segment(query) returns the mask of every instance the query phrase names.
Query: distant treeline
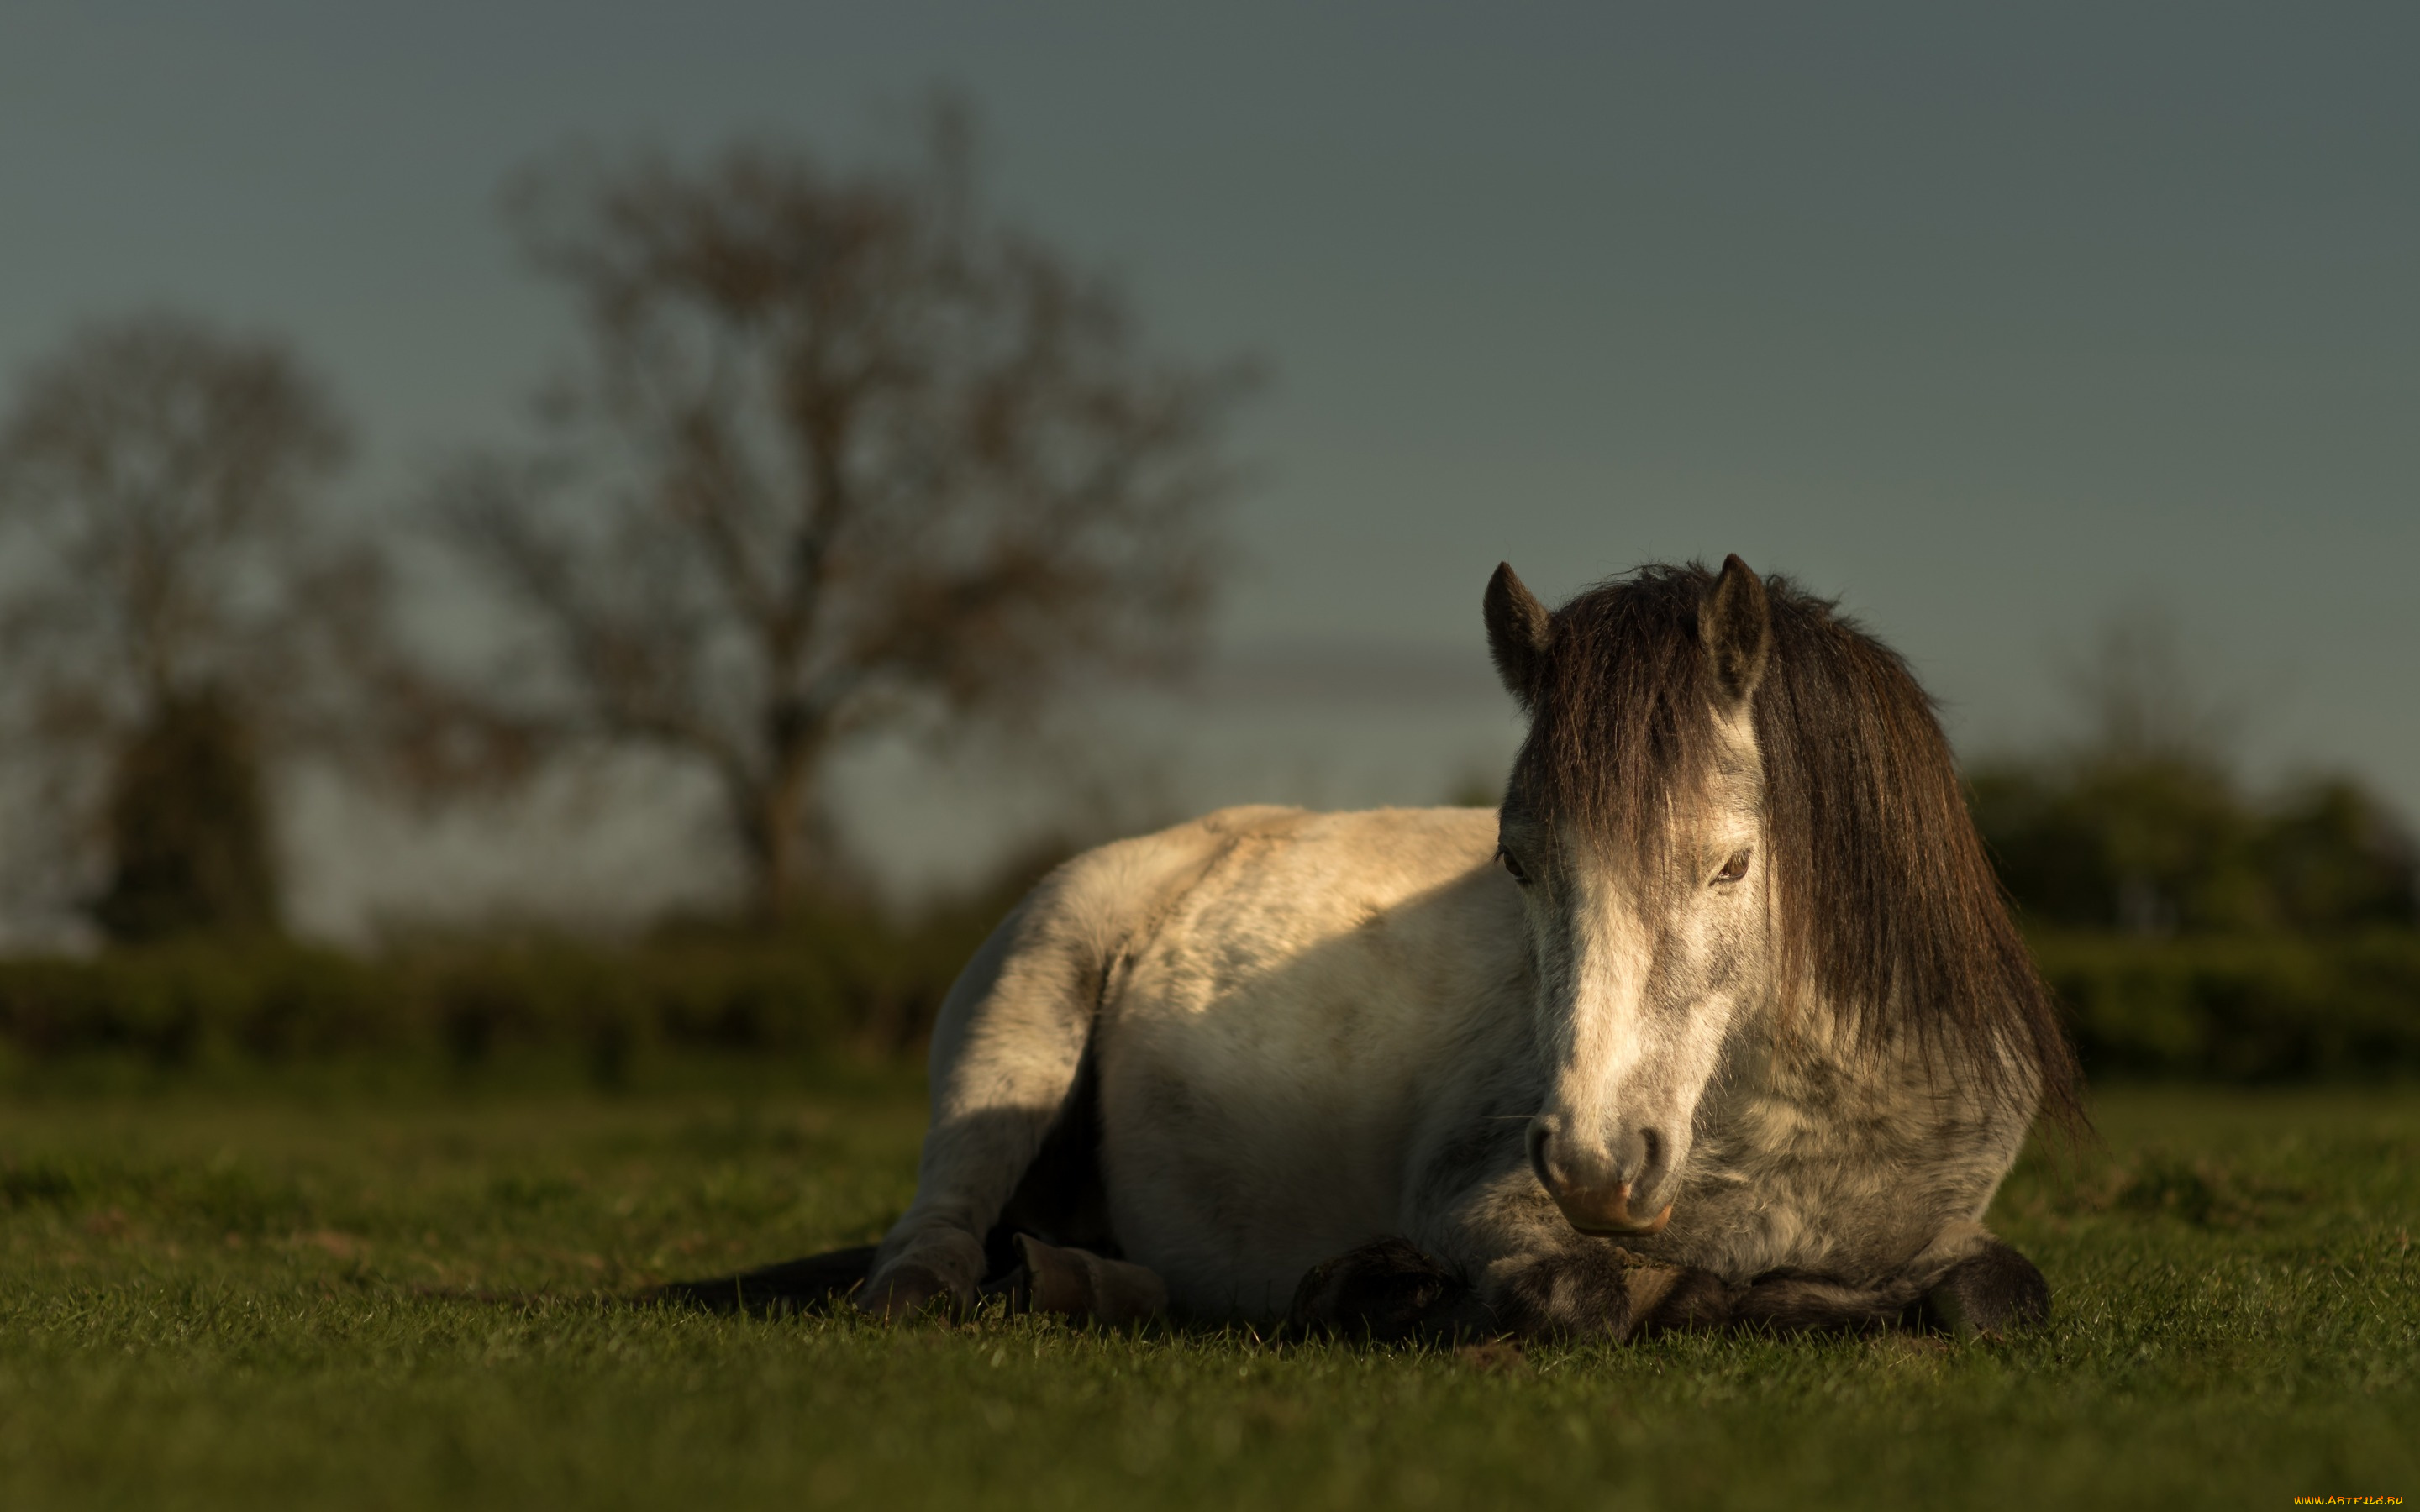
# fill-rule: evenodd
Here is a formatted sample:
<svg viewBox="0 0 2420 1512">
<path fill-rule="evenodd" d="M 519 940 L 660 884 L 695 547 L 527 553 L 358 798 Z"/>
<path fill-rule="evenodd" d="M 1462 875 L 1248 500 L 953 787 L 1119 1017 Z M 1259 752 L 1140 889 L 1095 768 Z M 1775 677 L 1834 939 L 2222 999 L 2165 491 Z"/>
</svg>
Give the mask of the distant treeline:
<svg viewBox="0 0 2420 1512">
<path fill-rule="evenodd" d="M 2384 802 L 2344 776 L 2317 777 L 2263 795 L 2250 791 L 2202 743 L 2123 738 L 2122 731 L 2079 751 L 1980 764 L 1969 774 L 1972 809 L 2049 980 L 2067 1007 L 2088 1070 L 2100 1074 L 2264 1081 L 2411 1074 L 2420 1066 L 2420 854 Z"/>
<path fill-rule="evenodd" d="M 1973 811 L 2009 889 L 2026 919 L 2040 925 L 2157 936 L 2230 933 L 2333 935 L 2420 923 L 2414 845 L 2382 803 L 2352 779 L 2335 776 L 2297 784 L 2265 800 L 2254 798 L 2214 764 L 2179 757 L 2100 758 L 1985 765 L 1971 776 Z"/>
<path fill-rule="evenodd" d="M 2156 938 L 2113 933 L 2037 934 L 2032 943 L 2043 974 L 2065 1005 L 2088 1076 L 2117 1079 L 2199 1080 L 2242 1084 L 2399 1079 L 2420 1074 L 2420 932 L 2382 930 L 2330 938 L 2279 934 Z"/>
</svg>

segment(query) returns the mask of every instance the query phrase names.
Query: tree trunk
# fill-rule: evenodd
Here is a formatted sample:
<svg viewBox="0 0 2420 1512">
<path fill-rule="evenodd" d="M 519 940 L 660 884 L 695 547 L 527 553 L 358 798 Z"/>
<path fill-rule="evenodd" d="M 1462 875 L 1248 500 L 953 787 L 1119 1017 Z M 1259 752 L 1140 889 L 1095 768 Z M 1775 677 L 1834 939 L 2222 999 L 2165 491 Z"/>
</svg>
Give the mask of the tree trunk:
<svg viewBox="0 0 2420 1512">
<path fill-rule="evenodd" d="M 735 779 L 729 784 L 735 821 L 748 863 L 749 914 L 758 927 L 770 930 L 785 924 L 804 901 L 814 847 L 807 829 L 815 776 L 814 764 L 801 753 L 786 764 L 786 769 L 771 779 Z"/>
<path fill-rule="evenodd" d="M 799 881 L 795 817 L 783 803 L 780 785 L 732 779 L 726 784 L 728 810 L 746 869 L 745 912 L 751 923 L 761 930 L 779 927 L 795 905 Z"/>
<path fill-rule="evenodd" d="M 91 916 L 114 943 L 132 944 L 192 933 L 241 937 L 273 934 L 278 931 L 279 883 L 263 780 L 250 726 L 227 696 L 214 689 L 195 694 L 164 696 L 115 763 L 105 807 L 111 870 L 105 892 L 90 905 Z"/>
</svg>

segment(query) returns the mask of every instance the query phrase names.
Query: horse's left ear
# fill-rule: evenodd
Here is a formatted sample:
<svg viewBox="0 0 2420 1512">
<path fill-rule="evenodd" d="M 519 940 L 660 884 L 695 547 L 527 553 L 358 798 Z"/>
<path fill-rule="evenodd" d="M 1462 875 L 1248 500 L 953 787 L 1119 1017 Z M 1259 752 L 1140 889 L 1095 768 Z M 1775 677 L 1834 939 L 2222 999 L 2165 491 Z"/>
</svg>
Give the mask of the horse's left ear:
<svg viewBox="0 0 2420 1512">
<path fill-rule="evenodd" d="M 1769 601 L 1764 584 L 1738 555 L 1728 555 L 1720 573 L 1699 606 L 1699 631 L 1717 687 L 1731 703 L 1743 703 L 1752 695 L 1770 660 L 1773 640 Z"/>
</svg>

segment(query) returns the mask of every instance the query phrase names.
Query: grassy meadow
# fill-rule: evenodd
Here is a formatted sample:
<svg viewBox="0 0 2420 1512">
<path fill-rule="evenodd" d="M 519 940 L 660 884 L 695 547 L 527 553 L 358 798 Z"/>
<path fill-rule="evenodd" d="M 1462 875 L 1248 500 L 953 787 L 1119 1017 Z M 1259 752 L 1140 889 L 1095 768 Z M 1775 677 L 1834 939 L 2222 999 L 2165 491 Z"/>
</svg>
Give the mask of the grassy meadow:
<svg viewBox="0 0 2420 1512">
<path fill-rule="evenodd" d="M 2102 1146 L 2027 1159 L 1998 1202 L 1994 1222 L 2042 1264 L 2059 1296 L 2052 1326 L 2008 1341 L 1674 1339 L 1633 1349 L 1584 1346 L 1445 1352 L 1268 1343 L 1232 1334 L 1097 1335 L 1026 1319 L 881 1329 L 846 1318 L 744 1319 L 623 1304 L 632 1288 L 870 1239 L 908 1196 L 923 1108 L 908 1072 L 669 1062 L 616 1093 L 568 1071 L 320 1068 L 166 1073 L 99 1062 L 0 1076 L 0 1507 L 966 1506 L 1448 1507 L 2288 1506 L 2297 1494 L 2419 1494 L 2420 1097 L 2390 1091 L 2105 1090 L 2095 1103 Z"/>
</svg>

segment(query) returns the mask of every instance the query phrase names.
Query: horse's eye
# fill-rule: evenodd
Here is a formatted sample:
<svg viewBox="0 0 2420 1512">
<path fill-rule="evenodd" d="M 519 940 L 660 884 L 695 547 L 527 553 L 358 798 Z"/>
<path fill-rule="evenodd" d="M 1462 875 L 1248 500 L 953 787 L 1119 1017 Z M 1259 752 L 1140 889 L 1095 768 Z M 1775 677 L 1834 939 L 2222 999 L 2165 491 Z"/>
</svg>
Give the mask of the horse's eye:
<svg viewBox="0 0 2420 1512">
<path fill-rule="evenodd" d="M 1714 879 L 1718 883 L 1731 883 L 1740 880 L 1747 872 L 1753 848 L 1742 848 L 1731 855 Z"/>
<path fill-rule="evenodd" d="M 1516 883 L 1527 886 L 1530 879 L 1517 859 L 1510 851 L 1499 844 L 1497 854 L 1497 859 Z"/>
</svg>

